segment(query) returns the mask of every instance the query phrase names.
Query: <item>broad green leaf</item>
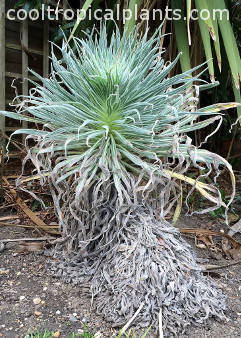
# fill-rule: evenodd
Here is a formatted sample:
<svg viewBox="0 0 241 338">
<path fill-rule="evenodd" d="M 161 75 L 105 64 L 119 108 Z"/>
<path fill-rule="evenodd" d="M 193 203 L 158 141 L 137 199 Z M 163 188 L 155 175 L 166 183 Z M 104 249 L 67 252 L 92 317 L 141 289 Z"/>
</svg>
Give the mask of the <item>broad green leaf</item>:
<svg viewBox="0 0 241 338">
<path fill-rule="evenodd" d="M 205 53 L 209 68 L 208 68 L 210 76 L 211 82 L 215 82 L 214 67 L 212 55 L 212 49 L 211 44 L 209 31 L 207 26 L 200 16 L 200 13 L 202 9 L 201 4 L 199 1 L 200 0 L 196 0 L 195 3 L 198 10 L 198 18 L 200 30 L 204 47 Z"/>
<path fill-rule="evenodd" d="M 237 44 L 231 24 L 227 17 L 227 14 L 223 14 L 222 18 L 220 13 L 216 13 L 216 14 L 218 18 L 218 22 L 223 40 L 225 48 L 228 58 L 233 78 L 237 89 L 240 89 L 241 67 L 241 61 L 239 52 Z M 216 9 L 223 11 L 227 10 L 224 0 L 213 0 L 213 3 Z"/>
<path fill-rule="evenodd" d="M 131 34 L 129 33 L 132 32 L 136 22 L 135 15 L 135 8 L 137 8 L 137 14 L 141 0 L 130 0 L 129 3 L 129 10 L 131 14 L 132 12 L 132 17 L 130 19 L 126 20 L 125 27 L 126 30 L 127 28 L 127 34 Z"/>
<path fill-rule="evenodd" d="M 214 14 L 211 11 L 210 0 L 196 0 L 195 2 L 197 7 L 199 11 L 199 16 L 200 18 L 200 13 L 203 12 L 203 16 L 207 15 L 207 19 L 205 20 L 203 20 L 206 24 L 211 36 L 214 41 L 216 41 L 217 38 L 215 29 L 213 21 L 211 16 Z M 209 16 L 208 14 L 209 12 Z M 204 12 L 205 11 L 207 12 Z"/>
<path fill-rule="evenodd" d="M 213 0 L 207 0 L 206 3 L 208 7 L 206 8 L 209 10 L 210 14 L 210 19 L 212 23 L 212 27 L 215 37 L 214 41 L 214 45 L 216 53 L 219 69 L 221 72 L 221 65 L 222 61 L 221 54 L 220 40 L 219 35 L 219 31 L 217 18 L 214 16 L 215 10 Z"/>
<path fill-rule="evenodd" d="M 232 81 L 234 94 L 236 102 L 240 102 L 241 104 L 241 98 L 240 89 L 237 89 L 235 84 L 234 81 L 234 80 Z M 240 118 L 240 125 L 241 123 L 241 105 L 239 106 L 237 106 L 238 117 Z"/>
<path fill-rule="evenodd" d="M 184 19 L 184 10 L 183 1 L 181 0 L 172 0 L 172 8 L 173 10 L 177 10 L 177 9 L 181 10 L 182 19 L 180 20 L 174 20 L 173 23 L 174 21 L 175 34 L 179 53 L 181 53 L 180 59 L 182 71 L 185 72 L 191 69 L 191 64 L 190 60 L 189 47 L 187 32 L 186 27 L 186 23 Z"/>
</svg>

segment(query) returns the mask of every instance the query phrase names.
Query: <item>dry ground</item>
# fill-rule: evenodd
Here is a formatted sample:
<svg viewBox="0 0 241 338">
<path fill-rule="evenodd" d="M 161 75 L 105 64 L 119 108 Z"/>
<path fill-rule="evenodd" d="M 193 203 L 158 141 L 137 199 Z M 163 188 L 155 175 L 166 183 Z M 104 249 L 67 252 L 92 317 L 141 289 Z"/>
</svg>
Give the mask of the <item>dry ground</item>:
<svg viewBox="0 0 241 338">
<path fill-rule="evenodd" d="M 68 338 L 72 332 L 79 333 L 87 323 L 92 332 L 101 332 L 103 337 L 117 337 L 117 331 L 112 330 L 110 325 L 106 322 L 91 309 L 91 302 L 89 290 L 66 284 L 60 280 L 52 277 L 45 268 L 46 257 L 41 253 L 24 253 L 23 247 L 16 243 L 9 243 L 6 249 L 0 252 L 0 336 L 8 338 L 25 337 L 27 333 L 36 328 L 42 328 L 46 327 L 50 330 L 61 332 L 61 337 Z M 226 321 L 220 322 L 209 320 L 205 326 L 196 328 L 191 326 L 180 338 L 189 337 L 235 338 L 241 336 L 241 273 L 240 264 L 229 268 L 216 271 L 215 277 L 217 282 L 224 290 L 227 296 L 227 302 L 228 308 Z M 200 228 L 225 227 L 217 220 L 206 222 L 206 217 L 182 217 L 179 223 L 180 227 L 196 227 Z M 36 232 L 13 227 L 0 227 L 1 239 L 32 237 L 36 237 Z M 214 261 L 211 250 L 203 250 L 196 248 L 198 257 L 208 259 L 210 263 L 225 264 L 230 262 L 223 258 Z M 149 332 L 147 338 L 157 337 L 153 332 Z M 39 304 L 35 304 L 33 300 L 37 298 L 41 299 Z M 194 244 L 193 239 L 187 238 L 190 244 Z M 141 333 L 137 331 L 136 338 L 141 337 Z"/>
</svg>

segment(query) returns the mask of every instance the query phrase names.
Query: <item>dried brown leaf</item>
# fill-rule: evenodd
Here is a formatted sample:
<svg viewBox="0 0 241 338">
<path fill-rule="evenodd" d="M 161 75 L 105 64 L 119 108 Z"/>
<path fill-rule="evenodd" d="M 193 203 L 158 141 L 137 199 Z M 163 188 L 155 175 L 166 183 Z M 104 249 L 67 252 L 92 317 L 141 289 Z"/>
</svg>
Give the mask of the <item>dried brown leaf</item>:
<svg viewBox="0 0 241 338">
<path fill-rule="evenodd" d="M 202 242 L 204 243 L 206 247 L 214 247 L 215 245 L 212 239 L 212 235 L 210 235 L 198 234 L 197 236 L 197 240 Z"/>
<path fill-rule="evenodd" d="M 179 228 L 179 231 L 182 233 L 202 234 L 211 235 L 221 237 L 225 237 L 232 243 L 234 248 L 238 250 L 240 250 L 241 248 L 241 244 L 237 242 L 237 241 L 227 234 L 221 232 L 217 232 L 205 229 L 199 229 L 183 228 Z"/>
</svg>

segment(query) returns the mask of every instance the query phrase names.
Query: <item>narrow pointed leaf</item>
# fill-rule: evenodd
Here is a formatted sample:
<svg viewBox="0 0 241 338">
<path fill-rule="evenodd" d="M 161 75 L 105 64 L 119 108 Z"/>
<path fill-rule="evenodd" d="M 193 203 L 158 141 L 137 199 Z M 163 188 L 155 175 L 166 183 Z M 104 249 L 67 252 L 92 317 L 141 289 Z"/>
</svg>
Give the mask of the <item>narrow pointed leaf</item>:
<svg viewBox="0 0 241 338">
<path fill-rule="evenodd" d="M 69 38 L 69 42 L 72 39 L 78 27 L 84 18 L 84 11 L 87 11 L 88 9 L 91 5 L 93 1 L 94 0 L 86 0 L 82 8 L 83 11 L 81 11 L 77 19 L 74 27 Z"/>
</svg>

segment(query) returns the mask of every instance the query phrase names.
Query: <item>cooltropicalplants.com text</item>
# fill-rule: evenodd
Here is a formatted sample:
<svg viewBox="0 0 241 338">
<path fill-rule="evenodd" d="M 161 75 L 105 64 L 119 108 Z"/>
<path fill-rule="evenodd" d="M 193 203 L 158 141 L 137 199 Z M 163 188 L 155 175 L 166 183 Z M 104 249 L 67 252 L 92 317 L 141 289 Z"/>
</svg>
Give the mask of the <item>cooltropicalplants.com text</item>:
<svg viewBox="0 0 241 338">
<path fill-rule="evenodd" d="M 139 11 L 136 4 L 134 11 L 127 9 L 121 9 L 119 5 L 117 5 L 117 12 L 115 13 L 110 9 L 103 10 L 101 9 L 92 10 L 90 7 L 88 10 L 80 9 L 75 10 L 69 9 L 64 10 L 60 8 L 52 8 L 43 4 L 41 10 L 32 9 L 28 12 L 23 9 L 10 9 L 7 13 L 7 18 L 10 20 L 25 20 L 28 18 L 33 21 L 38 20 L 45 20 L 47 15 L 48 20 L 72 20 L 76 18 L 81 21 L 86 19 L 105 20 L 122 20 L 124 24 L 135 16 L 135 20 L 145 21 L 154 20 L 172 20 L 176 21 L 181 20 L 187 20 L 187 17 L 183 16 L 181 9 L 172 9 L 166 6 L 165 10 L 157 9 L 150 11 L 146 9 L 142 9 Z M 204 9 L 200 11 L 196 9 L 192 9 L 190 13 L 190 20 L 196 20 L 201 19 L 205 21 L 211 19 L 215 20 L 218 15 L 220 20 L 229 20 L 230 15 L 228 10 L 215 9 L 211 11 Z"/>
</svg>

